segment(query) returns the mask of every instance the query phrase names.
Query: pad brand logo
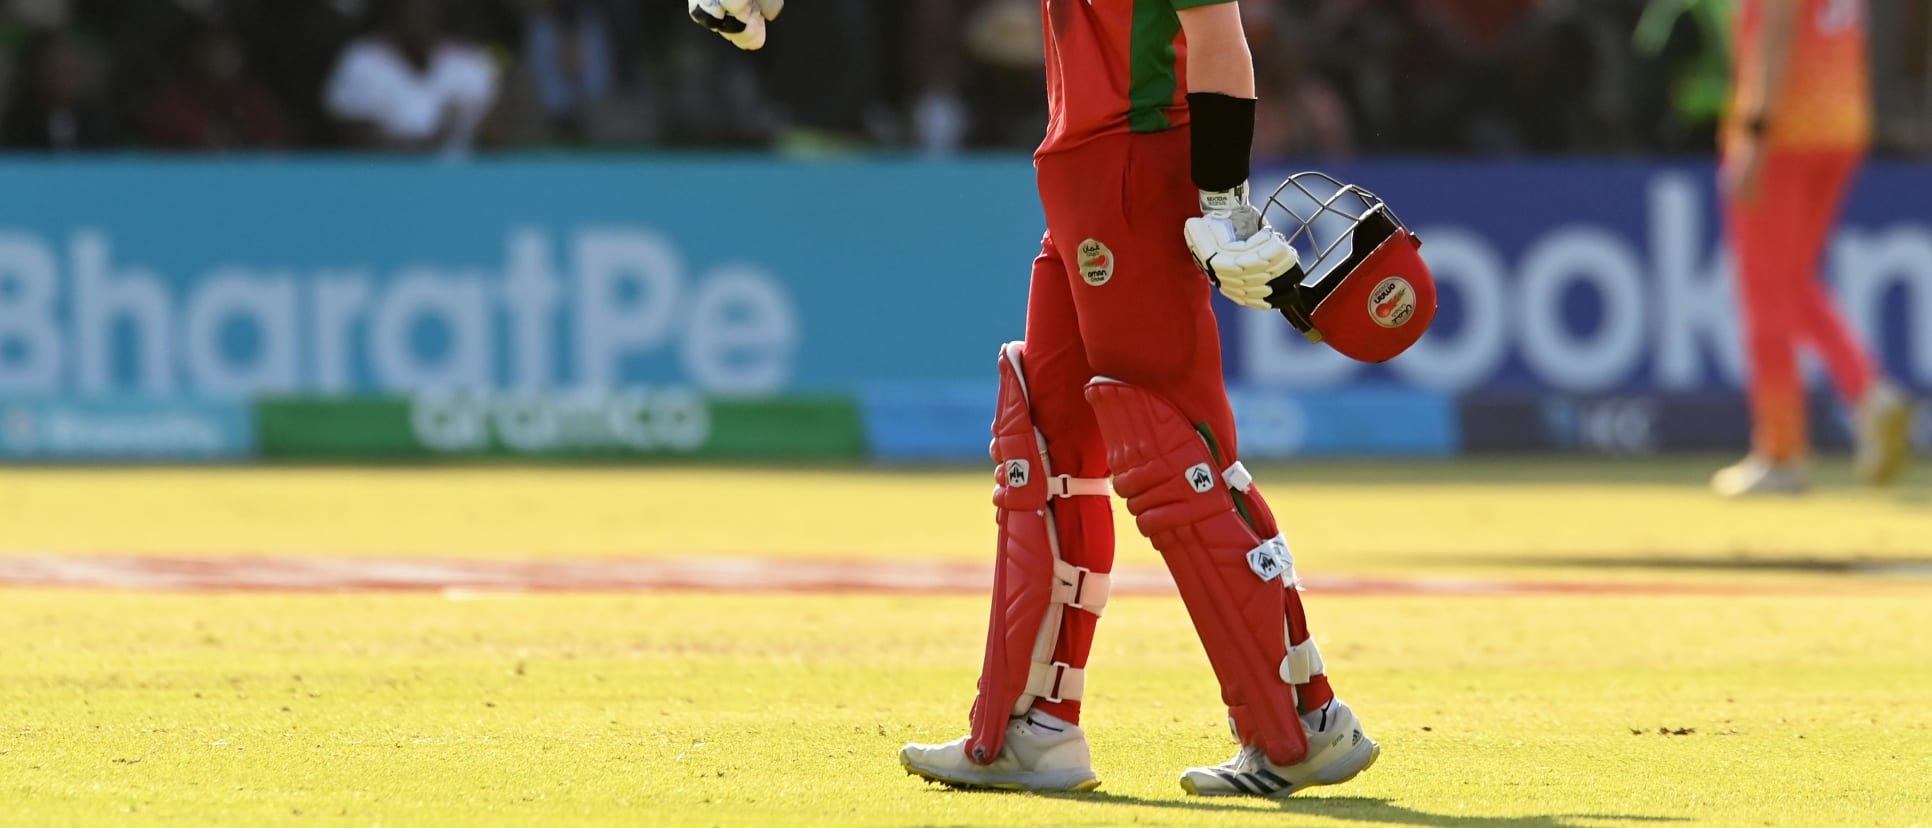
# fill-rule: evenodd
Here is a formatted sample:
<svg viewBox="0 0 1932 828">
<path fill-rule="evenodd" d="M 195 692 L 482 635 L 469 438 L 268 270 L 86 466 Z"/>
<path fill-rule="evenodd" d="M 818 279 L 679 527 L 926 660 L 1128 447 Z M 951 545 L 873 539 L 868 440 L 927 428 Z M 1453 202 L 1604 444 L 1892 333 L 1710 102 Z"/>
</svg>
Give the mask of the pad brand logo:
<svg viewBox="0 0 1932 828">
<path fill-rule="evenodd" d="M 1081 276 L 1088 285 L 1098 287 L 1107 284 L 1115 273 L 1115 259 L 1112 251 L 1102 242 L 1089 238 L 1078 247 L 1078 264 Z"/>
<path fill-rule="evenodd" d="M 1023 488 L 1030 482 L 1030 463 L 1023 459 L 1016 459 L 1007 462 L 1004 475 L 1007 485 L 1012 488 Z"/>
<path fill-rule="evenodd" d="M 1257 577 L 1264 581 L 1271 581 L 1281 577 L 1289 570 L 1290 564 L 1289 560 L 1275 548 L 1272 541 L 1250 551 L 1247 557 L 1251 569 Z"/>
<path fill-rule="evenodd" d="M 1282 536 L 1277 535 L 1249 552 L 1246 558 L 1251 569 L 1262 581 L 1271 581 L 1285 576 L 1285 581 L 1291 586 L 1295 585 L 1292 554 Z M 1286 676 L 1286 667 L 1284 663 L 1284 676 Z"/>
<path fill-rule="evenodd" d="M 1386 328 L 1397 328 L 1407 323 L 1414 315 L 1416 308 L 1416 294 L 1411 284 L 1401 277 L 1392 276 L 1382 280 L 1370 294 L 1369 307 L 1371 318 L 1379 325 Z"/>
<path fill-rule="evenodd" d="M 1187 470 L 1185 474 L 1188 483 L 1196 493 L 1206 493 L 1214 487 L 1214 474 L 1208 465 L 1204 463 L 1195 465 Z"/>
</svg>

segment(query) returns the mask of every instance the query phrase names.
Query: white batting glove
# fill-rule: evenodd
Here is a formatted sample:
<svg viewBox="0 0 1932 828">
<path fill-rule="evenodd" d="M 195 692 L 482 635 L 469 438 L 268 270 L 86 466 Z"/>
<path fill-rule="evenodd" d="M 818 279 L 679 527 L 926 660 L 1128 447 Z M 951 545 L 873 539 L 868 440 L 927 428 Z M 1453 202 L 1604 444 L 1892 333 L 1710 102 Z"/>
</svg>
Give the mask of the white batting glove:
<svg viewBox="0 0 1932 828">
<path fill-rule="evenodd" d="M 777 18 L 783 10 L 784 0 L 688 0 L 689 13 L 692 20 L 719 34 L 742 50 L 758 50 L 766 43 L 766 22 Z"/>
<path fill-rule="evenodd" d="M 1200 191 L 1202 217 L 1188 219 L 1185 224 L 1186 241 L 1200 269 L 1221 292 L 1236 303 L 1258 310 L 1273 310 L 1267 299 L 1272 291 L 1268 283 L 1297 267 L 1299 254 L 1284 238 L 1265 223 L 1262 213 L 1249 202 L 1248 186 L 1245 182 L 1234 190 L 1219 192 Z"/>
</svg>

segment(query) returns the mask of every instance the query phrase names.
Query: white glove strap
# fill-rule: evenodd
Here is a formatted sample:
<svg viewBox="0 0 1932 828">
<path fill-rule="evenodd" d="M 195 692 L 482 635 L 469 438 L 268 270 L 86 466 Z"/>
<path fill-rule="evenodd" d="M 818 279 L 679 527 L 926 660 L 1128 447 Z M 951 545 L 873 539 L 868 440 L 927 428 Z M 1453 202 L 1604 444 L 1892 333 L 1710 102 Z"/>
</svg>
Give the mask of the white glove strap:
<svg viewBox="0 0 1932 828">
<path fill-rule="evenodd" d="M 1245 181 L 1234 189 L 1225 191 L 1199 191 L 1200 207 L 1204 216 L 1228 216 L 1249 203 L 1249 184 Z"/>
</svg>

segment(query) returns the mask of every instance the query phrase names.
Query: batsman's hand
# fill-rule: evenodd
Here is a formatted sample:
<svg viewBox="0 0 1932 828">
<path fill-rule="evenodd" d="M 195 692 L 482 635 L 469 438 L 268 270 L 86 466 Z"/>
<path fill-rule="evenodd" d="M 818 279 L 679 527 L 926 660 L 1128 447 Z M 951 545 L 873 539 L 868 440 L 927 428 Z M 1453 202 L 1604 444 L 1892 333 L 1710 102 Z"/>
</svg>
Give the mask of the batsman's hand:
<svg viewBox="0 0 1932 828">
<path fill-rule="evenodd" d="M 691 20 L 719 34 L 742 50 L 758 50 L 766 43 L 766 23 L 777 18 L 783 10 L 784 0 L 687 0 Z"/>
<path fill-rule="evenodd" d="M 1294 269 L 1299 263 L 1298 253 L 1282 236 L 1267 225 L 1261 212 L 1249 202 L 1247 183 L 1233 190 L 1221 192 L 1200 191 L 1202 217 L 1188 219 L 1185 224 L 1186 241 L 1199 268 L 1225 296 L 1243 306 L 1259 310 L 1272 310 L 1270 282 Z"/>
</svg>

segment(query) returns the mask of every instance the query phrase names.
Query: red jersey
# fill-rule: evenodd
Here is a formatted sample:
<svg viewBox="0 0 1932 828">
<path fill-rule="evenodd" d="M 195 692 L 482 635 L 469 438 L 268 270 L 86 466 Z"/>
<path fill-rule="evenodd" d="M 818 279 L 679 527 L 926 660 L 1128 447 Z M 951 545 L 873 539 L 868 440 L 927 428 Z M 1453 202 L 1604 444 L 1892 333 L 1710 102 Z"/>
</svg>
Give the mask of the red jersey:
<svg viewBox="0 0 1932 828">
<path fill-rule="evenodd" d="M 1126 132 L 1156 132 L 1187 124 L 1185 69 L 1186 49 L 1177 11 L 1235 0 L 1042 0 L 1050 124 L 1039 154 L 1068 149 L 1105 135 Z"/>
<path fill-rule="evenodd" d="M 1773 147 L 1805 149 L 1854 149 L 1866 146 L 1872 129 L 1866 32 L 1867 0 L 1803 0 L 1782 89 L 1770 91 L 1771 101 L 1742 100 L 1751 80 L 1747 75 L 1762 39 L 1763 17 L 1762 0 L 1744 0 L 1737 21 L 1737 95 L 1731 106 L 1734 130 L 1735 119 L 1762 108 L 1771 115 L 1766 141 Z"/>
</svg>

